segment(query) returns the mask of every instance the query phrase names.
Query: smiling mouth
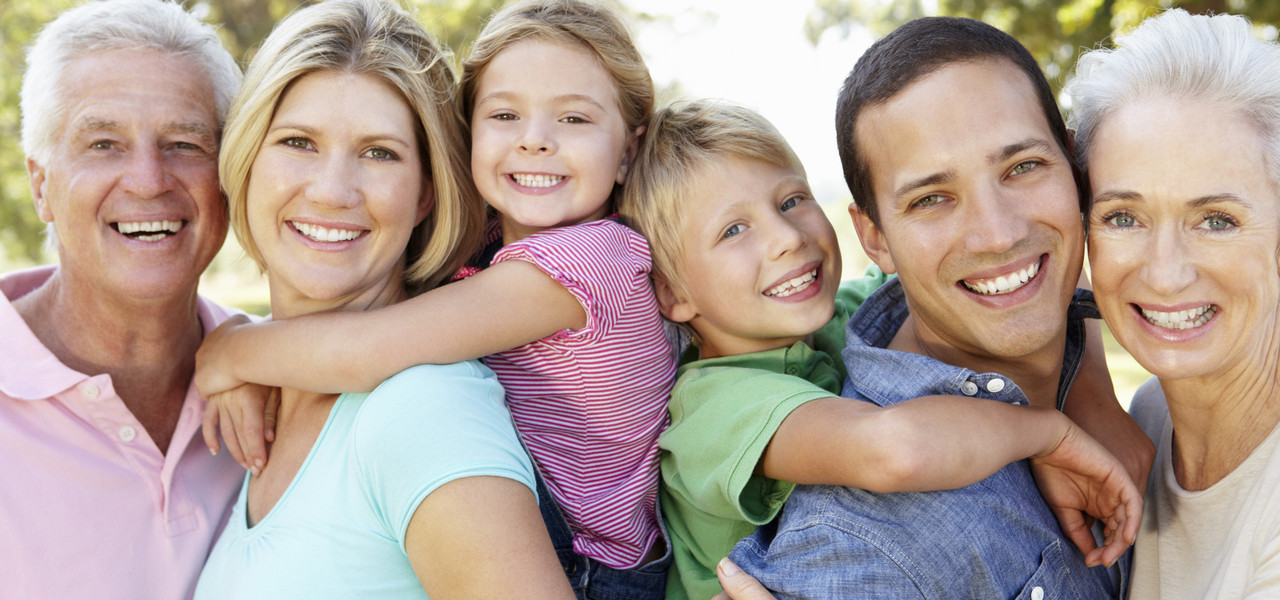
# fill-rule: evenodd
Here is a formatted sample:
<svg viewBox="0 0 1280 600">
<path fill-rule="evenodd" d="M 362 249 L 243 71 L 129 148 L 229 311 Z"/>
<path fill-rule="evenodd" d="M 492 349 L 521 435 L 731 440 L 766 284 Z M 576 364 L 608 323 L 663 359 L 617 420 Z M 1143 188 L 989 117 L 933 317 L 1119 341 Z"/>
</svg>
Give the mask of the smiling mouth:
<svg viewBox="0 0 1280 600">
<path fill-rule="evenodd" d="M 565 179 L 565 176 L 554 175 L 534 174 L 513 173 L 509 175 L 512 180 L 523 187 L 538 188 L 546 188 L 555 186 Z"/>
<path fill-rule="evenodd" d="M 1038 260 L 1027 266 L 1013 272 L 993 278 L 974 280 L 961 280 L 962 285 L 968 290 L 980 295 L 998 295 L 1011 293 L 1023 287 L 1037 275 L 1040 268 L 1040 261 Z"/>
<path fill-rule="evenodd" d="M 117 222 L 112 225 L 119 233 L 136 240 L 149 242 L 158 241 L 177 233 L 185 226 L 186 221 L 175 221 L 166 220 L 162 221 L 128 222 Z"/>
<path fill-rule="evenodd" d="M 294 229 L 304 236 L 314 241 L 321 242 L 340 242 L 352 240 L 362 235 L 363 231 L 359 230 L 349 230 L 332 228 L 328 228 L 316 225 L 291 221 L 290 224 Z"/>
<path fill-rule="evenodd" d="M 816 280 L 818 272 L 817 267 L 811 271 L 782 283 L 764 292 L 765 295 L 773 297 L 785 297 L 802 291 L 808 288 Z"/>
<path fill-rule="evenodd" d="M 1167 329 L 1183 330 L 1197 328 L 1208 322 L 1219 310 L 1218 306 L 1210 304 L 1196 308 L 1172 312 L 1157 311 L 1139 308 L 1142 315 L 1148 322 L 1155 326 Z"/>
</svg>

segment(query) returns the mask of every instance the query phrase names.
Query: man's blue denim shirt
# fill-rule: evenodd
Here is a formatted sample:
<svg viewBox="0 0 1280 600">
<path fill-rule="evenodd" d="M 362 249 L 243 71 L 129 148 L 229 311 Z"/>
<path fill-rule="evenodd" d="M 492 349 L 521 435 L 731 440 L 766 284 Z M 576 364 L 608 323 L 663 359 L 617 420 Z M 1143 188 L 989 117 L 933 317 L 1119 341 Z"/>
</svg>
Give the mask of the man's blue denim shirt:
<svg viewBox="0 0 1280 600">
<path fill-rule="evenodd" d="M 1082 555 L 1065 536 L 1040 495 L 1026 460 L 1008 465 L 981 482 L 951 491 L 879 494 L 841 486 L 797 486 L 776 522 L 762 527 L 736 546 L 729 557 L 782 598 L 860 598 L 1091 599 L 1116 597 L 1111 577 L 1105 567 L 1086 568 Z M 927 395 L 966 395 L 1026 406 L 1027 398 L 1013 381 L 997 373 L 979 373 L 940 362 L 924 356 L 885 349 L 909 314 L 900 283 L 895 278 L 874 293 L 852 317 L 847 328 L 848 343 L 843 355 L 849 375 L 841 395 L 885 406 Z M 1078 289 L 1069 311 L 1066 349 L 1057 402 L 1060 409 L 1083 356 L 1084 329 L 1082 318 L 1099 316 L 1091 292 Z"/>
</svg>

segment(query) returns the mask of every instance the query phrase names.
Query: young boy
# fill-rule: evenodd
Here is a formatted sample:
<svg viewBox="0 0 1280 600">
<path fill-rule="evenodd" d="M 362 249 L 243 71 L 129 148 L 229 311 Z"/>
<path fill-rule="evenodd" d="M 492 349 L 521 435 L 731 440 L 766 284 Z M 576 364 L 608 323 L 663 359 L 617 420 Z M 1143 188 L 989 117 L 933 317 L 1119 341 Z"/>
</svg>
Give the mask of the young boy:
<svg viewBox="0 0 1280 600">
<path fill-rule="evenodd" d="M 980 481 L 1010 462 L 1030 457 L 1036 463 L 1043 493 L 1070 537 L 1093 561 L 1112 562 L 1131 541 L 1137 522 L 1122 522 L 1125 533 L 1097 550 L 1079 511 L 1088 507 L 1095 515 L 1139 514 L 1140 496 L 1118 462 L 1060 412 L 960 397 L 926 397 L 889 407 L 837 398 L 846 374 L 838 353 L 845 347 L 844 324 L 861 302 L 888 278 L 877 269 L 840 287 L 840 256 L 835 233 L 807 186 L 803 168 L 781 135 L 763 118 L 744 107 L 697 101 L 657 112 L 636 162 L 620 209 L 625 219 L 649 239 L 653 255 L 655 289 L 664 316 L 691 329 L 696 346 L 687 355 L 671 397 L 671 425 L 661 438 L 663 487 L 660 500 L 675 559 L 668 581 L 667 598 L 709 598 L 720 590 L 714 568 L 738 540 L 774 518 L 797 483 L 844 485 L 880 492 L 950 489 Z"/>
</svg>

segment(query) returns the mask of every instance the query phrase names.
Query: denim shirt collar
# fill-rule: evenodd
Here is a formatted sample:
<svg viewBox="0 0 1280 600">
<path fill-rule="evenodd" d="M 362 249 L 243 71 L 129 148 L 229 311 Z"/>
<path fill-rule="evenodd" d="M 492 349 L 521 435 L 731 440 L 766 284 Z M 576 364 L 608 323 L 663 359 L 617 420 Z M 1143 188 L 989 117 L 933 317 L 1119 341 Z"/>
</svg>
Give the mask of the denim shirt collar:
<svg viewBox="0 0 1280 600">
<path fill-rule="evenodd" d="M 886 348 L 907 318 L 909 310 L 900 281 L 895 277 L 870 296 L 852 317 L 846 327 L 847 345 L 842 355 L 849 374 L 841 396 L 867 399 L 881 406 L 885 406 L 927 395 L 960 395 L 986 398 L 1024 406 L 1028 401 L 1024 393 L 1010 378 L 995 372 L 981 373 L 944 363 L 926 356 Z M 1100 318 L 1091 290 L 1076 289 L 1068 313 L 1066 344 L 1058 389 L 1057 405 L 1060 410 L 1080 366 L 1084 347 L 1084 318 Z"/>
</svg>

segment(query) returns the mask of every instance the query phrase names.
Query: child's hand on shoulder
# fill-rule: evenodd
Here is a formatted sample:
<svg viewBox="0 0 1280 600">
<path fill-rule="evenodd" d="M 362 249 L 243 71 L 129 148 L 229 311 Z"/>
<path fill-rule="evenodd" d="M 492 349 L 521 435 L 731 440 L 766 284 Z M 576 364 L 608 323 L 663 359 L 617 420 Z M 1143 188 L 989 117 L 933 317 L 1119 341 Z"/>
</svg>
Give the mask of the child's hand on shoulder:
<svg viewBox="0 0 1280 600">
<path fill-rule="evenodd" d="M 270 388 L 253 384 L 245 384 L 208 398 L 202 428 L 203 437 L 211 452 L 216 455 L 219 448 L 218 436 L 219 430 L 232 456 L 241 466 L 258 476 L 265 465 L 268 453 L 267 444 L 275 439 L 274 431 L 280 395 L 278 388 Z"/>
</svg>

